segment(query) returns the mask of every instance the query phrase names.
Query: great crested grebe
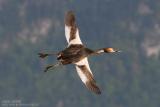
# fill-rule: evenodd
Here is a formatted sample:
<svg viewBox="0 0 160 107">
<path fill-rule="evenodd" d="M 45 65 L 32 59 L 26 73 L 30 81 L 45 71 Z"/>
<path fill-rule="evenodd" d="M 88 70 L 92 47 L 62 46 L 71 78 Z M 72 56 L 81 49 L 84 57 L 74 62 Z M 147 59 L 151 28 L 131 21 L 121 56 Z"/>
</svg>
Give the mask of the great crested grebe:
<svg viewBox="0 0 160 107">
<path fill-rule="evenodd" d="M 46 66 L 45 71 L 46 73 L 48 70 L 48 69 L 62 65 L 73 64 L 76 66 L 76 69 L 82 81 L 86 86 L 88 89 L 96 93 L 97 94 L 101 94 L 101 92 L 97 85 L 96 86 L 96 81 L 94 80 L 93 75 L 90 69 L 87 57 L 93 55 L 95 55 L 103 53 L 106 53 L 121 52 L 112 48 L 105 48 L 99 49 L 94 51 L 88 48 L 83 45 L 79 36 L 79 31 L 75 21 L 75 17 L 73 12 L 71 11 L 70 11 L 66 13 L 65 20 L 65 35 L 68 43 L 68 47 L 65 49 L 57 53 L 39 53 L 39 57 L 44 58 L 51 55 L 57 55 L 58 64 L 50 65 Z"/>
</svg>

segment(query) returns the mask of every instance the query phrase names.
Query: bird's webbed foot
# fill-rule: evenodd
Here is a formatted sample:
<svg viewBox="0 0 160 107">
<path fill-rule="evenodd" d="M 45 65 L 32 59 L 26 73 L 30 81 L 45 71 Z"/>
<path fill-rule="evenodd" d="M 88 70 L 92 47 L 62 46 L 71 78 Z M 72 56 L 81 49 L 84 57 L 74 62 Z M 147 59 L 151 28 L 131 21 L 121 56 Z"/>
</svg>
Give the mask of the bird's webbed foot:
<svg viewBox="0 0 160 107">
<path fill-rule="evenodd" d="M 46 72 L 50 69 L 52 68 L 52 69 L 61 65 L 63 64 L 60 62 L 57 63 L 52 65 L 47 65 L 45 68 L 44 72 Z"/>
</svg>

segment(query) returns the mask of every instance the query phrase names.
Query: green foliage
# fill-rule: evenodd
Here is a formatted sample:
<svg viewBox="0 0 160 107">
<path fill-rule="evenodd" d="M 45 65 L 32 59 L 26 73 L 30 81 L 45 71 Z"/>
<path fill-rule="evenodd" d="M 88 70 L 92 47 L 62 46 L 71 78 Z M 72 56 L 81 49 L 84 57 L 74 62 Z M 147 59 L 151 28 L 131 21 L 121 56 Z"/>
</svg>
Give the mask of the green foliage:
<svg viewBox="0 0 160 107">
<path fill-rule="evenodd" d="M 21 99 L 22 103 L 29 104 L 34 103 L 38 104 L 38 107 L 105 107 L 160 107 L 160 73 L 159 71 L 160 59 L 159 55 L 148 55 L 146 49 L 148 45 L 142 46 L 148 41 L 155 43 L 150 45 L 156 45 L 156 41 L 160 40 L 159 36 L 150 37 L 150 34 L 158 35 L 159 23 L 157 26 L 160 17 L 159 8 L 160 2 L 157 0 L 153 2 L 141 0 L 136 0 L 132 1 L 128 0 L 121 1 L 115 0 L 104 0 L 100 1 L 94 0 L 90 1 L 83 0 L 79 1 L 71 0 L 68 1 L 64 0 L 35 0 L 31 1 L 27 0 L 1 0 L 0 5 L 0 84 L 0 106 L 3 101 L 8 100 L 12 101 Z M 84 44 L 93 49 L 104 47 L 114 47 L 123 51 L 123 53 L 103 55 L 95 57 L 90 57 L 89 60 L 91 68 L 102 91 L 102 95 L 98 96 L 87 90 L 81 81 L 77 74 L 74 66 L 70 65 L 57 68 L 47 73 L 43 73 L 43 69 L 46 64 L 55 63 L 57 58 L 51 57 L 49 59 L 43 60 L 39 59 L 37 53 L 41 51 L 59 51 L 66 47 L 67 43 L 64 34 L 64 15 L 66 11 L 71 9 L 74 11 L 76 15 L 81 37 Z"/>
</svg>

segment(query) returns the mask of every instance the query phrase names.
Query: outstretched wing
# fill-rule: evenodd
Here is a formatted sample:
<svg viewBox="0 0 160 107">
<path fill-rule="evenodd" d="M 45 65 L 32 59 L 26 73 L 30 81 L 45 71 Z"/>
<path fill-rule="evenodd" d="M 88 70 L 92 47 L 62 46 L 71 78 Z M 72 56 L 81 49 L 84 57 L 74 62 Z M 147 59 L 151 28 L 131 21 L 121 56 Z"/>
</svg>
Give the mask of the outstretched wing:
<svg viewBox="0 0 160 107">
<path fill-rule="evenodd" d="M 96 93 L 97 94 L 101 94 L 101 92 L 97 85 L 96 86 L 96 81 L 94 80 L 93 75 L 90 69 L 87 58 L 84 58 L 84 59 L 76 63 L 76 67 L 78 74 L 80 77 L 82 81 L 86 86 L 88 89 Z M 74 13 L 71 11 L 67 12 L 67 13 L 65 17 L 65 35 L 68 43 L 68 47 L 69 46 L 73 44 L 82 44 L 81 40 L 79 36 L 79 32 L 78 28 L 76 24 Z"/>
<path fill-rule="evenodd" d="M 65 34 L 68 44 L 68 45 L 75 44 L 82 44 L 81 39 L 80 41 L 78 26 L 77 28 L 75 17 L 73 12 L 71 11 L 70 11 L 66 13 L 65 20 Z"/>
<path fill-rule="evenodd" d="M 76 67 L 78 74 L 80 77 L 82 81 L 86 86 L 87 88 L 97 94 L 101 94 L 101 92 L 97 85 L 96 86 L 96 81 L 94 80 L 93 75 L 90 69 L 87 58 L 84 59 L 76 63 Z"/>
</svg>

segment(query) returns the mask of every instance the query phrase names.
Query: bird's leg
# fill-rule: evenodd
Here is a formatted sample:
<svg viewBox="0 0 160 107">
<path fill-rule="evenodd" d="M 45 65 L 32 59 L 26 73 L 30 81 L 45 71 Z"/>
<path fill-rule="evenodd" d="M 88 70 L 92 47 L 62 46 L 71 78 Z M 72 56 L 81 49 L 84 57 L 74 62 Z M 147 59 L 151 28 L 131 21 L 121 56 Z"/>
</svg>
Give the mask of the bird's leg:
<svg viewBox="0 0 160 107">
<path fill-rule="evenodd" d="M 47 72 L 49 69 L 57 67 L 63 64 L 61 62 L 57 62 L 59 63 L 48 65 L 46 66 L 44 72 Z"/>
<path fill-rule="evenodd" d="M 38 53 L 39 57 L 42 58 L 46 58 L 48 56 L 53 55 L 57 55 L 57 53 Z"/>
</svg>

